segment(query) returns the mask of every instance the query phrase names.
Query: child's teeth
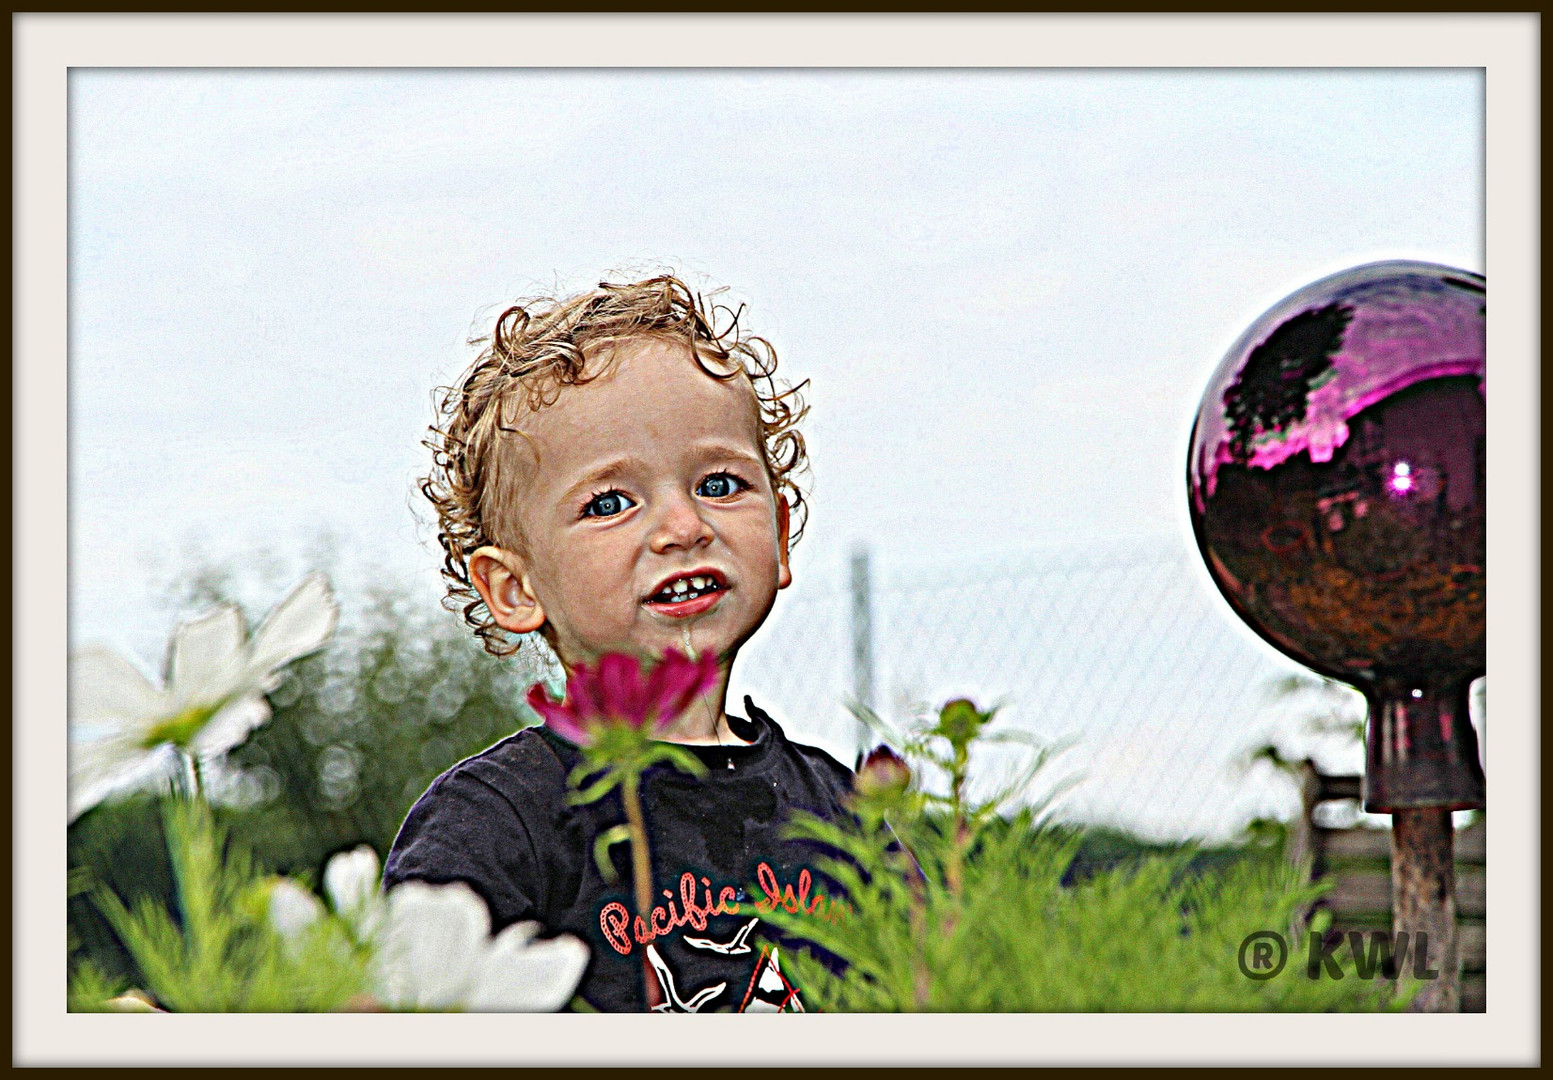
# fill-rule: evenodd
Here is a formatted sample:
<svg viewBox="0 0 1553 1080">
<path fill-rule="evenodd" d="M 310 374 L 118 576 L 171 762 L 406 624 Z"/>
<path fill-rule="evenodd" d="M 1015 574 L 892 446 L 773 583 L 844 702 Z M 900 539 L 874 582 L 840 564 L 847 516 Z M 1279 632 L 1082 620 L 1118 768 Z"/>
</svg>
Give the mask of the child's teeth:
<svg viewBox="0 0 1553 1080">
<path fill-rule="evenodd" d="M 715 579 L 708 575 L 698 575 L 690 577 L 678 579 L 665 586 L 660 595 L 665 596 L 676 602 L 695 598 L 718 587 Z"/>
</svg>

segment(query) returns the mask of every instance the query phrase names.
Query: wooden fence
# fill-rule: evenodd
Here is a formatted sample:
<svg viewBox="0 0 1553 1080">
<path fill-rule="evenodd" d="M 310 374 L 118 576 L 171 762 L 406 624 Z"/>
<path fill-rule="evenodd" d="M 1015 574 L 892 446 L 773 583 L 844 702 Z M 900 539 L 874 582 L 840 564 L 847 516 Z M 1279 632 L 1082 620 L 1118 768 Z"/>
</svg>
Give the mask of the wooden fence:
<svg viewBox="0 0 1553 1080">
<path fill-rule="evenodd" d="M 1290 861 L 1307 866 L 1312 877 L 1333 879 L 1332 888 L 1314 910 L 1329 909 L 1335 931 L 1383 929 L 1391 926 L 1391 830 L 1367 827 L 1335 829 L 1318 826 L 1314 818 L 1315 808 L 1325 802 L 1360 799 L 1362 778 L 1354 775 L 1333 776 L 1320 773 L 1308 760 L 1300 765 L 1303 812 L 1290 837 Z M 1483 1012 L 1486 1008 L 1486 887 L 1485 826 L 1481 817 L 1469 827 L 1456 830 L 1454 840 L 1458 941 L 1461 964 L 1461 1012 Z"/>
</svg>

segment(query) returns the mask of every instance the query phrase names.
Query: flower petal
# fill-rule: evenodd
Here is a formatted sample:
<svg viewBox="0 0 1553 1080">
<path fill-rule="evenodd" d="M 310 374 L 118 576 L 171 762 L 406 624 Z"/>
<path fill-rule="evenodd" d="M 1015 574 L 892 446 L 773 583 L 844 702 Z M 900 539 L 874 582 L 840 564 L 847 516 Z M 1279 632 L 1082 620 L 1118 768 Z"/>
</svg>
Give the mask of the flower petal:
<svg viewBox="0 0 1553 1080">
<path fill-rule="evenodd" d="M 587 966 L 589 955 L 588 947 L 574 936 L 566 935 L 550 941 L 533 941 L 539 924 L 529 922 L 512 925 L 498 935 L 485 954 L 478 980 L 467 1004 L 469 1009 L 477 1011 L 545 1012 L 558 1010 L 570 1000 Z"/>
<path fill-rule="evenodd" d="M 69 747 L 68 820 L 72 821 L 112 795 L 149 786 L 174 774 L 179 759 L 169 747 L 145 748 L 133 735 L 122 734 Z"/>
<path fill-rule="evenodd" d="M 264 696 L 255 694 L 232 700 L 213 715 L 193 738 L 190 743 L 191 750 L 203 759 L 215 758 L 241 745 L 252 731 L 266 723 L 271 715 L 270 707 Z"/>
<path fill-rule="evenodd" d="M 656 717 L 656 728 L 661 731 L 673 723 L 693 701 L 716 685 L 718 670 L 715 656 L 704 654 L 694 662 L 673 648 L 666 651 L 664 658 L 654 669 L 648 684 L 648 708 Z"/>
<path fill-rule="evenodd" d="M 362 844 L 347 852 L 340 852 L 329 860 L 324 873 L 324 889 L 337 911 L 344 912 L 354 909 L 377 896 L 380 876 L 380 862 L 375 850 L 370 845 Z"/>
<path fill-rule="evenodd" d="M 585 663 L 579 663 L 567 674 L 566 701 L 579 725 L 606 715 L 603 709 L 599 683 L 595 670 Z"/>
<path fill-rule="evenodd" d="M 656 719 L 656 726 L 660 729 L 670 724 L 683 710 L 682 699 L 686 691 L 695 684 L 697 677 L 696 665 L 671 649 L 662 661 L 656 665 L 649 679 L 647 691 L 649 709 Z"/>
<path fill-rule="evenodd" d="M 578 722 L 571 704 L 554 702 L 550 699 L 543 683 L 535 683 L 528 691 L 527 702 L 553 731 L 577 745 L 586 745 L 589 740 L 588 734 Z"/>
<path fill-rule="evenodd" d="M 384 916 L 383 899 L 379 893 L 380 863 L 375 850 L 368 845 L 361 845 L 350 851 L 337 854 L 330 859 L 324 872 L 324 889 L 336 912 L 345 917 L 361 941 L 372 938 L 380 927 Z"/>
<path fill-rule="evenodd" d="M 168 682 L 174 713 L 193 705 L 211 705 L 233 693 L 242 681 L 245 661 L 244 644 L 246 633 L 242 614 L 236 606 L 227 603 L 195 619 L 180 624 L 174 633 L 170 648 Z"/>
<path fill-rule="evenodd" d="M 282 937 L 295 940 L 310 926 L 324 916 L 325 912 L 322 902 L 307 888 L 288 878 L 280 878 L 271 885 L 268 896 L 267 915 L 270 924 Z"/>
<path fill-rule="evenodd" d="M 624 720 L 637 729 L 646 722 L 646 697 L 642 680 L 640 660 L 634 656 L 622 653 L 607 653 L 598 660 L 598 681 L 601 712 L 606 717 Z"/>
<path fill-rule="evenodd" d="M 290 662 L 322 647 L 332 634 L 337 624 L 339 609 L 326 575 L 316 572 L 306 577 L 272 610 L 255 633 L 252 644 L 251 661 L 254 671 L 267 675 Z"/>
<path fill-rule="evenodd" d="M 462 1007 L 480 974 L 490 923 L 486 904 L 470 887 L 460 882 L 438 886 L 412 880 L 396 887 L 388 893 L 386 922 L 376 958 L 377 997 L 391 1009 L 444 1010 Z"/>
<path fill-rule="evenodd" d="M 151 683 L 136 665 L 118 652 L 104 648 L 90 648 L 71 657 L 68 670 L 70 720 L 72 727 L 111 724 L 115 729 L 127 726 L 147 727 L 170 707 L 170 697 Z"/>
</svg>

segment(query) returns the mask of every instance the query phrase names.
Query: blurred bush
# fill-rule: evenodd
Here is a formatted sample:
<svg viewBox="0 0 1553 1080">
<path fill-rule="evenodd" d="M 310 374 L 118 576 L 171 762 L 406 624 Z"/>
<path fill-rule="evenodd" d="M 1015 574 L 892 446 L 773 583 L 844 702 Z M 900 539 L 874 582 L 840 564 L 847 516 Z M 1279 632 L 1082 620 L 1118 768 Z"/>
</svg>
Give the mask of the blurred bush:
<svg viewBox="0 0 1553 1080">
<path fill-rule="evenodd" d="M 381 588 L 361 597 L 342 596 L 346 606 L 336 636 L 326 650 L 295 663 L 270 697 L 273 718 L 227 759 L 227 767 L 210 779 L 212 800 L 232 842 L 252 852 L 261 868 L 318 882 L 330 854 L 367 842 L 384 857 L 411 805 L 439 773 L 534 721 L 522 699 L 525 688 L 542 675 L 540 663 L 525 654 L 503 662 L 483 652 L 453 614 Z M 89 894 L 96 885 L 110 887 L 131 903 L 139 895 L 173 906 L 173 886 L 156 794 L 140 794 L 101 805 L 78 819 L 68 832 L 70 966 L 89 959 L 105 974 L 138 983 L 139 975 Z M 216 567 L 185 577 L 169 604 L 187 614 L 236 596 L 233 572 Z"/>
</svg>

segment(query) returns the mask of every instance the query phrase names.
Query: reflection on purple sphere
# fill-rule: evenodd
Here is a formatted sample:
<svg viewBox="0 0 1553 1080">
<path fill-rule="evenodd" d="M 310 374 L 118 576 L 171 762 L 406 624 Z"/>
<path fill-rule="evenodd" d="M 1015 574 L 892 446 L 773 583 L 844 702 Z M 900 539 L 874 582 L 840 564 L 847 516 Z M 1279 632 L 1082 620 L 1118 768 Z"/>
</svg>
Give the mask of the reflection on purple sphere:
<svg viewBox="0 0 1553 1080">
<path fill-rule="evenodd" d="M 1236 342 L 1211 379 L 1194 426 L 1188 470 L 1190 512 L 1199 547 L 1214 580 L 1239 616 L 1283 652 L 1318 671 L 1361 688 L 1376 708 L 1386 701 L 1438 701 L 1464 725 L 1465 686 L 1485 665 L 1485 282 L 1479 275 L 1424 263 L 1386 262 L 1351 269 L 1310 285 L 1272 308 Z"/>
</svg>

